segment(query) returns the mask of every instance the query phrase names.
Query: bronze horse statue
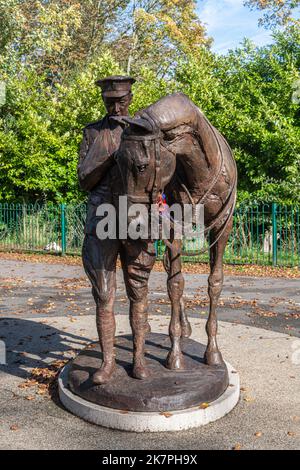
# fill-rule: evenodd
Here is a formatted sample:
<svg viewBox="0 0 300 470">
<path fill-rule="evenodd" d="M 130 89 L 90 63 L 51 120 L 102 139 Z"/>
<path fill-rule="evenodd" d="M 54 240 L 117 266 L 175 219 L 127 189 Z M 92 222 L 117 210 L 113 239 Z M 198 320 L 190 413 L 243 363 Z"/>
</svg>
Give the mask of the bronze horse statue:
<svg viewBox="0 0 300 470">
<path fill-rule="evenodd" d="M 223 255 L 232 227 L 233 213 L 236 201 L 237 175 L 236 165 L 230 148 L 224 137 L 213 127 L 195 104 L 184 93 L 176 93 L 165 97 L 136 114 L 134 118 L 122 118 L 126 126 L 123 132 L 120 146 L 115 156 L 117 164 L 112 170 L 111 179 L 111 189 L 116 207 L 120 195 L 128 195 L 128 206 L 137 202 L 148 205 L 156 204 L 161 193 L 165 192 L 169 206 L 174 203 L 195 205 L 204 204 L 204 213 L 205 229 L 209 236 L 210 250 L 210 273 L 208 281 L 208 292 L 210 301 L 209 316 L 206 326 L 208 341 L 204 359 L 208 365 L 220 365 L 223 361 L 217 342 L 217 322 L 216 309 L 223 285 Z M 171 319 L 169 329 L 171 348 L 166 361 L 166 366 L 170 369 L 184 369 L 184 358 L 181 352 L 180 341 L 181 336 L 189 336 L 190 330 L 183 306 L 183 298 L 184 280 L 181 269 L 182 242 L 171 237 L 166 243 L 165 267 L 168 273 L 168 293 L 171 303 Z M 149 376 L 144 356 L 145 334 L 137 334 L 133 330 L 134 362 L 140 364 L 139 378 L 145 378 Z M 146 298 L 139 313 L 143 320 L 142 325 L 147 323 Z"/>
</svg>

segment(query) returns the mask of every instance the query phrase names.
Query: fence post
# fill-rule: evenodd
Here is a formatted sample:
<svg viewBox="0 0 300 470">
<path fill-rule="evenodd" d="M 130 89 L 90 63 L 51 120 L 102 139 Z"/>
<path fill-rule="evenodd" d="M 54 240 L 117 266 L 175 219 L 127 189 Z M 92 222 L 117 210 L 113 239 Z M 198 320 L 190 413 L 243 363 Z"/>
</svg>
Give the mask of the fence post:
<svg viewBox="0 0 300 470">
<path fill-rule="evenodd" d="M 277 266 L 277 205 L 276 203 L 272 203 L 272 256 L 273 266 Z"/>
<path fill-rule="evenodd" d="M 61 254 L 64 255 L 65 255 L 66 251 L 66 227 L 65 208 L 66 210 L 65 204 L 61 204 Z"/>
</svg>

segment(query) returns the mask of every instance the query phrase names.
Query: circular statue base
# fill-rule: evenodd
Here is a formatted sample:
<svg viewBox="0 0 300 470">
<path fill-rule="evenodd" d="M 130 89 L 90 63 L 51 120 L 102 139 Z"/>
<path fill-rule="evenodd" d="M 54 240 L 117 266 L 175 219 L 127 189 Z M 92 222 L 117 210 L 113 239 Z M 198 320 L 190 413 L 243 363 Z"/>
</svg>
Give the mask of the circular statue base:
<svg viewBox="0 0 300 470">
<path fill-rule="evenodd" d="M 92 381 L 93 374 L 101 365 L 101 353 L 98 343 L 92 343 L 64 368 L 59 377 L 59 390 L 60 398 L 65 407 L 74 414 L 92 423 L 115 429 L 139 432 L 177 431 L 201 426 L 224 416 L 232 410 L 239 400 L 239 377 L 229 364 L 218 366 L 207 366 L 203 361 L 205 347 L 196 341 L 189 339 L 182 340 L 182 347 L 186 368 L 183 372 L 168 370 L 164 365 L 170 346 L 169 336 L 153 333 L 147 336 L 145 351 L 145 356 L 151 375 L 148 379 L 142 380 L 134 379 L 131 374 L 132 366 L 132 336 L 121 336 L 116 338 L 116 350 L 117 368 L 110 383 L 105 385 L 94 385 Z"/>
</svg>

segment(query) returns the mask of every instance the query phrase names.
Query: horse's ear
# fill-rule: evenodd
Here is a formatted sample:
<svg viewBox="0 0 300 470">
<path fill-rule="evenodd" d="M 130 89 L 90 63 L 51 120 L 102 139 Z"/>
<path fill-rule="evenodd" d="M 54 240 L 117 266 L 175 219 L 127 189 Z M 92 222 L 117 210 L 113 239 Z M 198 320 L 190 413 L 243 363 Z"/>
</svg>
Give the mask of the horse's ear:
<svg viewBox="0 0 300 470">
<path fill-rule="evenodd" d="M 138 118 L 123 117 L 122 120 L 128 124 L 132 128 L 137 128 L 144 131 L 151 133 L 153 133 L 155 130 L 152 125 L 149 121 L 143 118 L 137 117 Z"/>
</svg>

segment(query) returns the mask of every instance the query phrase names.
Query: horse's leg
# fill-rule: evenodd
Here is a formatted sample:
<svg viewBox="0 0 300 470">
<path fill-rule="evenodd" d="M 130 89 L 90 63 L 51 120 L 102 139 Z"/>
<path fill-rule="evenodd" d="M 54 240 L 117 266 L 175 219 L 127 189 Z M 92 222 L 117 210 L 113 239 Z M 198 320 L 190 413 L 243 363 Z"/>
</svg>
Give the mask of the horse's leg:
<svg viewBox="0 0 300 470">
<path fill-rule="evenodd" d="M 188 338 L 191 336 L 192 332 L 192 328 L 187 316 L 187 314 L 185 310 L 185 305 L 183 295 L 180 300 L 180 312 L 181 332 L 181 337 L 184 338 Z"/>
<path fill-rule="evenodd" d="M 180 314 L 181 332 L 181 338 L 187 338 L 191 336 L 192 330 L 191 325 L 188 319 L 185 309 L 185 305 L 183 295 L 183 289 L 179 301 Z M 168 280 L 170 276 L 170 268 L 172 261 L 176 255 L 176 249 L 174 250 L 170 248 L 167 248 L 164 256 L 163 263 L 165 270 L 168 275 Z M 178 271 L 177 275 L 181 280 L 184 287 L 184 278 L 181 269 L 182 264 L 181 260 L 181 256 L 179 253 L 179 259 L 176 260 Z M 170 300 L 172 305 L 176 300 L 171 298 L 170 295 L 172 296 L 172 291 L 168 291 Z M 179 252 L 180 254 L 182 245 L 180 242 Z"/>
<path fill-rule="evenodd" d="M 155 249 L 153 243 L 143 241 L 131 241 L 127 240 L 124 244 L 121 253 L 121 258 L 126 289 L 128 297 L 130 301 L 130 323 L 133 335 L 133 377 L 140 379 L 148 378 L 150 374 L 145 361 L 144 353 L 145 339 L 147 331 L 148 319 L 147 305 L 148 281 L 150 274 L 155 262 Z"/>
<path fill-rule="evenodd" d="M 219 365 L 223 363 L 222 355 L 218 348 L 217 341 L 217 321 L 216 310 L 218 302 L 223 286 L 223 257 L 225 249 L 232 227 L 232 220 L 227 226 L 220 238 L 211 249 L 210 254 L 210 273 L 208 281 L 208 292 L 210 300 L 210 304 L 209 315 L 206 327 L 208 338 L 208 343 L 204 357 L 205 361 L 208 365 Z M 222 229 L 222 227 L 212 231 L 210 238 L 211 244 L 216 240 Z"/>
<path fill-rule="evenodd" d="M 182 303 L 181 305 L 184 287 L 184 279 L 181 270 L 181 259 L 180 255 L 181 249 L 181 240 L 173 240 L 167 248 L 169 260 L 168 281 L 167 280 L 168 293 L 171 303 L 171 318 L 169 328 L 169 333 L 171 341 L 171 348 L 166 361 L 166 367 L 170 369 L 184 369 L 184 359 L 181 350 L 180 340 L 182 335 L 181 317 L 182 313 Z"/>
<path fill-rule="evenodd" d="M 106 240 L 102 241 L 92 235 L 86 235 L 83 247 L 83 262 L 85 270 L 93 286 L 92 291 L 96 305 L 96 323 L 99 339 L 100 346 L 102 351 L 103 357 L 101 368 L 96 371 L 93 376 L 93 382 L 96 384 L 104 384 L 109 382 L 115 369 L 114 338 L 115 340 L 115 326 L 114 307 L 116 288 L 116 263 L 118 251 L 118 240 Z"/>
</svg>

